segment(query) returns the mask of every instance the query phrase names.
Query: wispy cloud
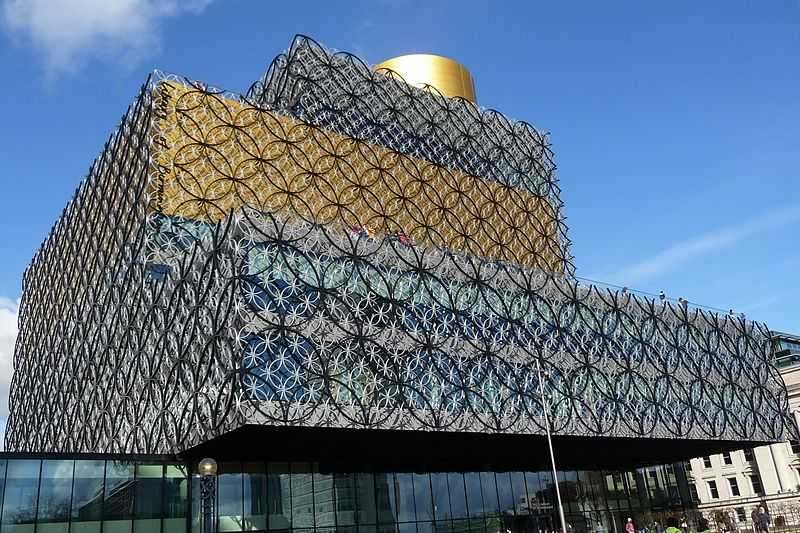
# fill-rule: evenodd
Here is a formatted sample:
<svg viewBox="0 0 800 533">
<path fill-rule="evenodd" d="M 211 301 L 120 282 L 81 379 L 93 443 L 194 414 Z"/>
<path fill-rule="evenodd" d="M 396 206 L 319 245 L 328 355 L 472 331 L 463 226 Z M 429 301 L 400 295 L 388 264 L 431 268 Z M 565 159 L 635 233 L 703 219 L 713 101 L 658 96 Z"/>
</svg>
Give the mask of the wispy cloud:
<svg viewBox="0 0 800 533">
<path fill-rule="evenodd" d="M 42 56 L 49 77 L 77 71 L 87 60 L 96 59 L 133 64 L 159 48 L 158 25 L 162 19 L 186 13 L 199 13 L 207 7 L 211 0 L 3 0 L 0 14 L 4 27 L 14 36 L 32 45 Z"/>
<path fill-rule="evenodd" d="M 625 267 L 612 275 L 603 277 L 614 283 L 631 285 L 650 280 L 674 270 L 691 260 L 731 247 L 742 241 L 760 234 L 791 224 L 800 222 L 800 204 L 772 211 L 739 224 L 708 233 L 676 243 L 648 258 Z"/>
<path fill-rule="evenodd" d="M 18 328 L 17 323 L 19 302 L 0 296 L 0 449 L 3 449 L 3 435 L 5 428 L 5 422 L 9 412 L 8 401 L 11 378 L 13 370 L 13 354 Z"/>
</svg>

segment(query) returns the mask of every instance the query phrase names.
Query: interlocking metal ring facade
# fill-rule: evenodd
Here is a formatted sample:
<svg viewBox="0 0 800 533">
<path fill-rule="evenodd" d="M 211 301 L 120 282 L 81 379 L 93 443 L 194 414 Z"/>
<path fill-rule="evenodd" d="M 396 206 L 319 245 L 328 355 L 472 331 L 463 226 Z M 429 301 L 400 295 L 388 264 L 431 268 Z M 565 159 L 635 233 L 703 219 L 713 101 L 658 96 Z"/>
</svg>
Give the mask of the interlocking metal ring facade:
<svg viewBox="0 0 800 533">
<path fill-rule="evenodd" d="M 530 126 L 425 88 L 410 87 L 392 73 L 374 72 L 352 55 L 331 52 L 300 36 L 245 97 L 216 90 L 198 82 L 157 73 L 147 82 L 25 274 L 6 445 L 11 451 L 178 452 L 247 424 L 533 434 L 545 433 L 545 409 L 555 434 L 777 441 L 788 436 L 786 390 L 773 365 L 771 337 L 764 324 L 581 283 L 575 277 L 548 137 Z"/>
</svg>

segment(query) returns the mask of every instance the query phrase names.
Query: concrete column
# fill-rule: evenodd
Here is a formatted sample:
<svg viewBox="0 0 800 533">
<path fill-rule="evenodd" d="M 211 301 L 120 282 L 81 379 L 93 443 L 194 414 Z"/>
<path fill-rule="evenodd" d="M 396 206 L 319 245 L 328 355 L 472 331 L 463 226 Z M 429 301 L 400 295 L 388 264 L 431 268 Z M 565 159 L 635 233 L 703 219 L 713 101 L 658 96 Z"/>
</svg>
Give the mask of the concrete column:
<svg viewBox="0 0 800 533">
<path fill-rule="evenodd" d="M 777 467 L 773 458 L 770 446 L 762 446 L 754 449 L 754 454 L 765 495 L 773 495 L 782 492 L 781 482 L 777 472 Z"/>
<path fill-rule="evenodd" d="M 794 474 L 791 465 L 792 455 L 790 443 L 786 442 L 785 443 L 775 444 L 770 446 L 776 463 L 779 477 L 783 488 L 783 492 L 792 492 L 797 486 Z"/>
</svg>

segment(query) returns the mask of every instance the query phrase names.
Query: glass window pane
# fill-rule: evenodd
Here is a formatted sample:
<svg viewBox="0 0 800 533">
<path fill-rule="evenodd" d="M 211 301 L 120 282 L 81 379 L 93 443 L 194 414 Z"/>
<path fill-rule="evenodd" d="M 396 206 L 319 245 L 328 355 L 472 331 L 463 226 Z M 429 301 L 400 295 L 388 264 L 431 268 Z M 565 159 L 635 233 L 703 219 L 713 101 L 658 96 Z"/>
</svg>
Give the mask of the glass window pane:
<svg viewBox="0 0 800 533">
<path fill-rule="evenodd" d="M 595 509 L 604 509 L 608 507 L 605 501 L 603 482 L 603 475 L 601 471 L 584 471 L 585 479 L 582 485 L 587 495 L 591 495 L 591 503 Z"/>
<path fill-rule="evenodd" d="M 351 526 L 356 524 L 356 502 L 355 495 L 356 491 L 355 482 L 355 474 L 351 473 L 336 473 L 335 479 L 336 518 L 338 526 Z"/>
<path fill-rule="evenodd" d="M 567 513 L 576 513 L 581 511 L 578 499 L 578 482 L 577 473 L 574 471 L 561 471 L 559 474 L 559 488 L 561 492 L 561 499 Z"/>
<path fill-rule="evenodd" d="M 291 500 L 292 520 L 291 524 L 293 528 L 308 527 L 314 527 L 313 479 L 310 464 L 306 463 L 291 463 Z"/>
<path fill-rule="evenodd" d="M 7 462 L 5 459 L 0 459 L 0 505 L 2 505 L 4 494 L 5 483 Z M 2 508 L 0 506 L 0 513 Z"/>
<path fill-rule="evenodd" d="M 242 531 L 243 504 L 243 477 L 241 464 L 237 462 L 220 463 L 217 480 L 218 531 Z"/>
<path fill-rule="evenodd" d="M 406 523 L 399 523 L 397 529 L 398 533 L 418 533 L 417 530 L 416 523 L 412 522 Z"/>
<path fill-rule="evenodd" d="M 135 519 L 133 523 L 133 529 L 134 533 L 159 533 L 161 529 L 161 518 L 152 518 L 150 519 Z"/>
<path fill-rule="evenodd" d="M 542 484 L 538 472 L 525 472 L 525 479 L 527 490 L 527 504 L 529 515 L 537 515 L 543 512 L 545 497 Z"/>
<path fill-rule="evenodd" d="M 398 522 L 410 522 L 415 521 L 414 491 L 413 486 L 412 475 L 407 473 L 395 473 L 395 489 L 396 501 L 398 512 Z"/>
<path fill-rule="evenodd" d="M 428 521 L 433 520 L 433 510 L 431 492 L 430 479 L 428 474 L 413 474 L 414 494 L 414 498 L 417 521 Z"/>
<path fill-rule="evenodd" d="M 334 474 L 313 473 L 314 491 L 314 499 L 315 519 L 316 527 L 332 527 L 336 525 L 336 510 L 334 504 Z M 345 508 L 343 512 L 349 515 L 352 521 L 354 518 L 354 504 L 352 490 L 345 497 L 343 504 Z M 352 486 L 353 481 L 352 474 L 347 474 L 349 479 L 348 483 Z"/>
<path fill-rule="evenodd" d="M 134 467 L 133 463 L 122 461 L 107 461 L 106 466 L 106 478 L 103 511 L 105 521 L 128 520 L 132 518 L 133 514 L 134 488 Z M 125 529 L 125 524 L 110 524 L 111 528 L 119 525 L 120 530 Z"/>
<path fill-rule="evenodd" d="M 538 474 L 535 472 L 524 472 L 523 474 L 526 490 L 526 494 L 525 507 L 529 512 L 533 512 L 533 510 L 537 501 L 537 493 L 539 489 L 539 483 Z"/>
<path fill-rule="evenodd" d="M 194 471 L 191 476 L 192 489 L 191 494 L 192 494 L 191 505 L 191 533 L 200 533 L 202 526 L 201 492 L 200 481 L 200 476 Z"/>
<path fill-rule="evenodd" d="M 357 473 L 356 478 L 357 502 L 356 506 L 358 511 L 358 523 L 362 525 L 377 523 L 376 514 L 376 505 L 374 477 L 372 473 Z"/>
<path fill-rule="evenodd" d="M 464 479 L 463 473 L 448 473 L 448 482 L 450 501 L 451 516 L 453 519 L 468 518 Z"/>
<path fill-rule="evenodd" d="M 40 465 L 40 460 L 8 460 L 4 497 L 1 533 L 33 533 L 36 514 L 36 504 L 38 496 Z"/>
<path fill-rule="evenodd" d="M 188 479 L 186 467 L 183 465 L 167 465 L 165 470 L 164 489 L 164 508 L 163 533 L 185 533 L 186 527 L 186 520 L 188 504 Z"/>
<path fill-rule="evenodd" d="M 528 499 L 525 481 L 525 477 L 523 472 L 511 472 L 509 475 L 514 504 L 514 513 L 521 516 L 527 516 L 528 512 Z"/>
<path fill-rule="evenodd" d="M 468 529 L 471 533 L 485 533 L 486 529 L 486 523 L 485 525 L 486 517 L 475 517 L 466 521 Z M 455 521 L 454 524 L 458 524 L 458 521 Z"/>
<path fill-rule="evenodd" d="M 646 495 L 639 494 L 637 481 L 636 479 L 635 472 L 629 471 L 624 473 L 626 489 L 629 495 L 629 501 L 633 509 L 640 509 L 643 505 L 643 498 L 646 502 Z"/>
<path fill-rule="evenodd" d="M 498 506 L 501 514 L 514 514 L 516 499 L 513 491 L 511 477 L 511 473 L 504 472 L 496 474 L 496 480 L 498 495 Z"/>
<path fill-rule="evenodd" d="M 430 474 L 435 517 L 436 521 L 449 519 L 451 515 L 450 508 L 449 487 L 448 489 L 447 473 L 435 472 Z"/>
<path fill-rule="evenodd" d="M 286 463 L 269 463 L 268 467 L 267 484 L 267 502 L 268 524 L 269 528 L 274 531 L 288 529 L 291 524 L 291 498 L 289 465 Z"/>
<path fill-rule="evenodd" d="M 161 528 L 163 487 L 163 464 L 135 464 L 135 492 L 133 533 L 159 533 Z"/>
<path fill-rule="evenodd" d="M 74 464 L 73 460 L 44 460 L 42 466 L 41 482 L 37 515 L 38 529 L 41 533 L 64 533 L 68 530 L 71 507 L 72 480 Z"/>
<path fill-rule="evenodd" d="M 464 478 L 466 487 L 467 502 L 467 506 L 470 516 L 475 517 L 483 516 L 484 511 L 483 506 L 483 502 L 481 492 L 481 487 L 480 474 L 476 472 L 469 472 L 464 474 Z"/>
<path fill-rule="evenodd" d="M 265 463 L 244 463 L 244 521 L 243 528 L 246 531 L 259 530 L 265 530 L 267 527 L 266 503 L 267 495 L 267 479 L 265 469 Z"/>
<path fill-rule="evenodd" d="M 443 524 L 439 523 L 435 524 L 435 528 L 437 531 L 446 530 L 445 528 L 449 526 L 453 532 L 465 533 L 470 531 L 470 523 L 468 519 L 459 519 L 452 521 L 452 525 L 448 524 Z"/>
<path fill-rule="evenodd" d="M 627 507 L 627 500 L 624 489 L 621 472 L 611 472 L 605 474 L 605 486 L 608 503 L 610 508 L 615 508 Z"/>
<path fill-rule="evenodd" d="M 131 533 L 131 528 L 132 520 L 104 520 L 102 528 L 103 533 Z"/>
<path fill-rule="evenodd" d="M 384 524 L 393 524 L 397 518 L 397 507 L 394 477 L 393 473 L 375 473 L 374 476 L 377 514 L 378 522 Z M 386 528 L 382 528 L 379 533 L 386 533 Z"/>
<path fill-rule="evenodd" d="M 481 488 L 484 506 L 484 511 L 486 515 L 496 516 L 499 512 L 499 507 L 497 487 L 494 472 L 481 472 Z"/>
<path fill-rule="evenodd" d="M 540 483 L 541 501 L 547 504 L 549 504 L 550 508 L 555 508 L 555 496 L 554 498 L 555 489 L 552 472 L 548 471 L 539 471 L 538 475 Z"/>
<path fill-rule="evenodd" d="M 77 460 L 74 467 L 74 475 L 72 495 L 71 528 L 71 533 L 99 533 L 102 516 L 103 496 L 105 465 L 105 461 Z"/>
</svg>

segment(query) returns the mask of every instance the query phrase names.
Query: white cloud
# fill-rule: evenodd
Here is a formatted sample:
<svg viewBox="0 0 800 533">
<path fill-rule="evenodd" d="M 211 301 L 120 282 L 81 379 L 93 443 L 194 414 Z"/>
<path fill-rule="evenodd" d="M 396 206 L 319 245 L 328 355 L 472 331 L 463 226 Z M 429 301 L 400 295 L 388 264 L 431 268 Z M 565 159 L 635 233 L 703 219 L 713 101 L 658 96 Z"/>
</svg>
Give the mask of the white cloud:
<svg viewBox="0 0 800 533">
<path fill-rule="evenodd" d="M 745 222 L 679 242 L 644 260 L 625 267 L 607 278 L 616 283 L 632 285 L 655 278 L 660 275 L 670 272 L 691 260 L 733 246 L 746 239 L 790 224 L 800 222 L 800 206 L 793 206 L 786 208 L 773 210 L 766 214 L 750 219 Z"/>
<path fill-rule="evenodd" d="M 25 42 L 30 42 L 43 57 L 48 75 L 53 76 L 78 70 L 87 60 L 96 59 L 115 61 L 132 64 L 159 48 L 158 26 L 161 19 L 186 13 L 198 13 L 204 10 L 212 0 L 3 0 L 1 15 L 5 27 L 12 35 L 21 37 Z"/>
<path fill-rule="evenodd" d="M 11 378 L 13 370 L 13 356 L 18 327 L 17 323 L 19 302 L 0 296 L 0 450 L 2 448 L 6 417 L 8 416 L 8 400 Z"/>
</svg>

